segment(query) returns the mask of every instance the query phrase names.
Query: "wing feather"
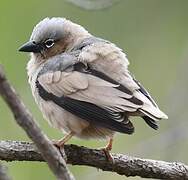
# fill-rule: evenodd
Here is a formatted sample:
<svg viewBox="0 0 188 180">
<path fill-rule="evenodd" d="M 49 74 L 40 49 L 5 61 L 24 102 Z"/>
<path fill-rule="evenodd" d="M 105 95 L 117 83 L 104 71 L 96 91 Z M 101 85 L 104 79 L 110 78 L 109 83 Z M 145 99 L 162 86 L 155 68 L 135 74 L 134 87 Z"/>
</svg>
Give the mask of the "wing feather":
<svg viewBox="0 0 188 180">
<path fill-rule="evenodd" d="M 102 108 L 94 104 L 78 100 L 63 96 L 59 97 L 55 95 L 52 93 L 47 92 L 45 88 L 41 85 L 39 81 L 37 81 L 36 84 L 39 94 L 44 100 L 48 101 L 52 101 L 59 106 L 66 110 L 83 119 L 86 120 L 92 124 L 101 126 L 102 127 L 107 128 L 111 130 L 120 132 L 122 133 L 131 134 L 134 132 L 134 128 L 131 122 L 127 120 L 125 124 L 123 120 L 122 121 L 123 115 L 124 117 L 123 113 L 115 113 L 112 111 L 105 109 Z"/>
<path fill-rule="evenodd" d="M 39 76 L 37 80 L 37 84 L 39 91 L 39 95 L 45 100 L 50 100 L 54 102 L 63 108 L 81 118 L 85 119 L 90 122 L 112 130 L 129 134 L 133 133 L 134 129 L 132 124 L 128 119 L 125 124 L 124 120 L 126 117 L 124 113 L 125 111 L 134 112 L 142 106 L 142 101 L 134 97 L 131 91 L 130 91 L 125 87 L 107 77 L 102 79 L 102 76 L 97 77 L 90 73 L 85 73 L 76 71 L 68 72 L 60 72 L 56 71 L 54 72 L 47 72 Z"/>
<path fill-rule="evenodd" d="M 46 73 L 42 75 L 38 78 L 39 83 L 49 92 L 59 97 L 63 96 L 67 96 L 74 99 L 91 103 L 103 108 L 121 112 L 128 111 L 132 112 L 137 111 L 137 109 L 142 107 L 143 103 L 138 99 L 133 96 L 127 89 L 119 84 L 110 82 L 95 76 L 91 74 L 88 74 L 76 71 L 67 73 L 65 72 L 61 72 L 61 77 L 58 82 L 54 81 L 53 79 L 52 73 Z M 56 74 L 56 72 L 53 73 Z"/>
</svg>

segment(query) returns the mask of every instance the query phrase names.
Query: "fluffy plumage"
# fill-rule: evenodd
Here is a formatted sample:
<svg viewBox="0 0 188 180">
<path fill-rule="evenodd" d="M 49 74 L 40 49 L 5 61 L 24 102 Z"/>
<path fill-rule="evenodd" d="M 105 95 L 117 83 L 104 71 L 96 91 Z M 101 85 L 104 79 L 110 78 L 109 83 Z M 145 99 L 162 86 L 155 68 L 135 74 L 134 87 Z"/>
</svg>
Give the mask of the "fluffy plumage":
<svg viewBox="0 0 188 180">
<path fill-rule="evenodd" d="M 82 27 L 63 18 L 46 18 L 37 25 L 34 29 L 30 39 L 35 47 L 39 48 L 40 52 L 33 53 L 32 50 L 22 47 L 21 50 L 26 51 L 31 51 L 31 58 L 27 67 L 29 79 L 33 95 L 45 118 L 49 121 L 51 125 L 59 129 L 68 133 L 73 132 L 75 136 L 83 138 L 103 138 L 112 137 L 115 131 L 130 134 L 134 132 L 133 124 L 129 120 L 131 116 L 141 116 L 148 125 L 154 129 L 158 129 L 157 121 L 163 118 L 166 119 L 167 117 L 158 107 L 149 94 L 141 84 L 131 76 L 128 70 L 129 62 L 122 50 L 112 43 L 108 41 L 94 37 L 90 34 Z M 49 41 L 48 46 L 44 43 L 49 40 L 53 42 L 52 47 Z"/>
</svg>

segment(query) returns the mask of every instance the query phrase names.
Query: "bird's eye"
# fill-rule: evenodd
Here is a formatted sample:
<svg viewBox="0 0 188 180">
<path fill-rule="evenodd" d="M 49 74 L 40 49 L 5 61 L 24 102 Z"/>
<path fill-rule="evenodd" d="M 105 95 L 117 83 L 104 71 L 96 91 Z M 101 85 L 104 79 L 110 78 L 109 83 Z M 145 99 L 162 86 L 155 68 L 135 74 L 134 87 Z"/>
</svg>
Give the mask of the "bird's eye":
<svg viewBox="0 0 188 180">
<path fill-rule="evenodd" d="M 53 39 L 49 39 L 45 41 L 45 45 L 47 48 L 51 48 L 54 44 L 54 40 Z"/>
</svg>

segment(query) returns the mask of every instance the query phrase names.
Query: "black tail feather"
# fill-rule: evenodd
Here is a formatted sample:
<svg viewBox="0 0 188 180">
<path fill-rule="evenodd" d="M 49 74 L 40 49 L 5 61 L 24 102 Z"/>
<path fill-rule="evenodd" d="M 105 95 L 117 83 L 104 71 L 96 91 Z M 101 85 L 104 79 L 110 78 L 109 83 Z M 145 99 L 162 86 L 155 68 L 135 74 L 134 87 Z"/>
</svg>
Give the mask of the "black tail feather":
<svg viewBox="0 0 188 180">
<path fill-rule="evenodd" d="M 159 127 L 156 121 L 147 116 L 144 116 L 142 117 L 149 126 L 154 129 L 157 130 Z"/>
</svg>

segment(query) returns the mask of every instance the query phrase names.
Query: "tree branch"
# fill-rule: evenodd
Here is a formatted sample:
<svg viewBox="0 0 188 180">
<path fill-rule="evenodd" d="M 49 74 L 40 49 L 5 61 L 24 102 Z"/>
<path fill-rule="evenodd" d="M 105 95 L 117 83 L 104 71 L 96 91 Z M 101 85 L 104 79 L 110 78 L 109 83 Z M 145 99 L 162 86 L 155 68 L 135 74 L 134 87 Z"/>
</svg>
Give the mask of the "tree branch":
<svg viewBox="0 0 188 180">
<path fill-rule="evenodd" d="M 173 163 L 162 161 L 143 159 L 129 156 L 120 154 L 112 154 L 114 160 L 113 164 L 108 162 L 105 155 L 102 151 L 94 149 L 89 149 L 85 147 L 81 147 L 74 145 L 65 145 L 65 152 L 67 156 L 67 163 L 74 165 L 82 165 L 94 167 L 98 168 L 105 171 L 112 171 L 117 173 L 121 175 L 130 176 L 139 176 L 145 178 L 167 179 L 180 180 L 184 179 L 184 180 L 188 179 L 188 166 L 182 163 L 173 162 Z M 0 141 L 0 159 L 7 161 L 44 161 L 40 153 L 35 147 L 33 143 L 26 142 L 8 141 Z"/>
<path fill-rule="evenodd" d="M 6 79 L 2 66 L 0 66 L 0 93 L 5 101 L 8 105 L 14 115 L 16 122 L 21 126 L 36 145 L 45 160 L 47 161 L 48 165 L 58 180 L 59 179 L 70 180 L 74 180 L 73 176 L 69 171 L 64 160 L 61 155 L 59 151 L 56 149 L 48 138 L 41 130 L 32 116 L 18 96 L 13 88 Z"/>
</svg>

